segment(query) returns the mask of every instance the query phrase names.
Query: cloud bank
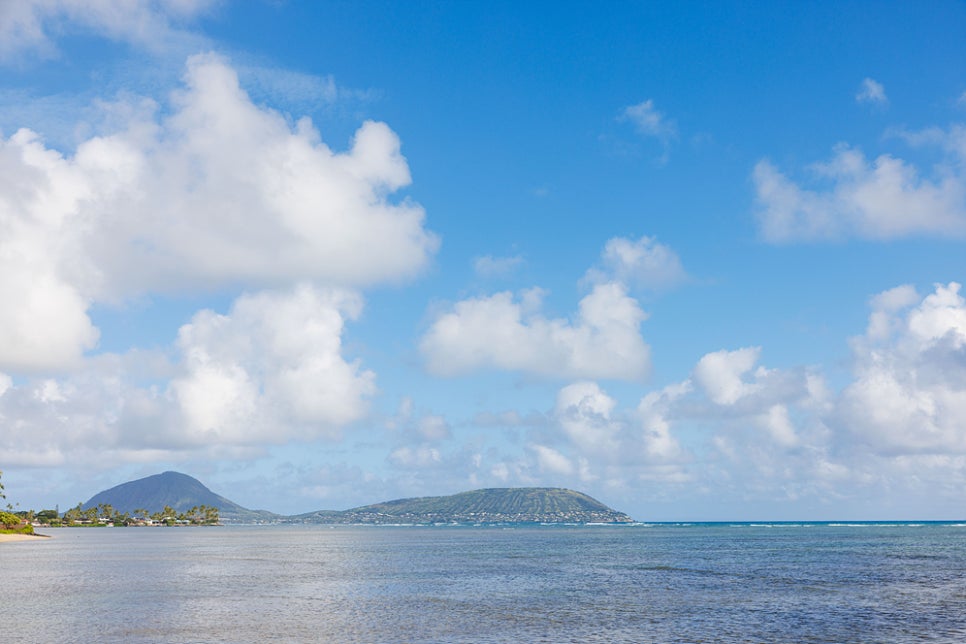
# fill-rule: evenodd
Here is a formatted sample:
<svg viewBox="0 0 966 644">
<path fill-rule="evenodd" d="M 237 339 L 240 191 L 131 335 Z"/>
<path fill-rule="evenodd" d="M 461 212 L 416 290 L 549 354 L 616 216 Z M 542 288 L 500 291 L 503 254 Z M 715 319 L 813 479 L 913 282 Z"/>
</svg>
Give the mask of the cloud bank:
<svg viewBox="0 0 966 644">
<path fill-rule="evenodd" d="M 352 292 L 320 289 L 303 284 L 288 290 L 239 296 L 226 315 L 203 309 L 179 330 L 177 340 L 168 353 L 135 351 L 125 355 L 105 354 L 89 360 L 75 373 L 63 378 L 35 378 L 18 385 L 0 373 L 0 414 L 5 430 L 0 438 L 0 461 L 14 465 L 51 465 L 92 463 L 103 457 L 137 462 L 190 454 L 250 455 L 268 444 L 338 437 L 344 427 L 366 416 L 370 397 L 376 392 L 375 374 L 341 355 L 344 325 L 361 313 L 362 299 Z"/>
</svg>

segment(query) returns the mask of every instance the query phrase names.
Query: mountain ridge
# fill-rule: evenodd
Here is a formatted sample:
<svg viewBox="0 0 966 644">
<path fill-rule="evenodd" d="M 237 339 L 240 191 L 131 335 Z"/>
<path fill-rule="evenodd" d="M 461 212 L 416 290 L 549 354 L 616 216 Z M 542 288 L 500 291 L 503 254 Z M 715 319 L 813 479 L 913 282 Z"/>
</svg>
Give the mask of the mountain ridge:
<svg viewBox="0 0 966 644">
<path fill-rule="evenodd" d="M 206 505 L 219 508 L 219 515 L 222 520 L 236 522 L 269 520 L 279 516 L 273 513 L 261 510 L 250 510 L 224 497 L 213 492 L 198 480 L 186 474 L 172 471 L 167 471 L 162 473 L 123 483 L 98 493 L 81 506 L 85 509 L 103 504 L 109 505 L 119 512 L 133 513 L 138 509 L 144 509 L 150 512 L 160 511 L 164 506 L 169 506 L 180 513 L 196 506 Z"/>
<path fill-rule="evenodd" d="M 581 492 L 562 488 L 542 487 L 508 488 L 486 488 L 442 496 L 402 498 L 343 510 L 321 510 L 295 515 L 281 515 L 263 510 L 250 510 L 210 490 L 199 481 L 186 474 L 169 471 L 118 485 L 94 495 L 83 507 L 107 504 L 122 512 L 131 512 L 141 508 L 155 512 L 167 504 L 179 512 L 201 505 L 216 506 L 223 521 L 234 523 L 366 524 L 507 523 L 629 523 L 633 521 L 630 517 Z"/>
<path fill-rule="evenodd" d="M 539 487 L 522 488 L 485 488 L 443 496 L 403 498 L 359 507 L 343 511 L 336 516 L 326 512 L 319 519 L 341 523 L 385 523 L 389 522 L 438 523 L 623 523 L 633 522 L 630 517 L 613 509 L 583 493 L 563 488 Z M 293 520 L 310 517 L 317 513 L 292 516 Z"/>
</svg>

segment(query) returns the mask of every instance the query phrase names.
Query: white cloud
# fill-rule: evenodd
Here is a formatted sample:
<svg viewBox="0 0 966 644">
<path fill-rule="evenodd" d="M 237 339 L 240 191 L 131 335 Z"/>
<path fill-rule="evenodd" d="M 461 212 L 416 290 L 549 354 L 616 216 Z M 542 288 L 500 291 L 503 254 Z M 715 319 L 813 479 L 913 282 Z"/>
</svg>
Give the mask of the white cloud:
<svg viewBox="0 0 966 644">
<path fill-rule="evenodd" d="M 921 297 L 912 285 L 902 285 L 876 295 L 871 301 L 872 312 L 870 315 L 866 334 L 868 338 L 874 341 L 886 340 L 894 333 L 899 322 L 895 317 L 895 313 L 918 302 Z"/>
<path fill-rule="evenodd" d="M 671 433 L 671 424 L 667 418 L 672 409 L 682 397 L 694 390 L 690 381 L 684 381 L 647 394 L 639 402 L 636 413 L 642 432 L 643 452 L 647 461 L 662 464 L 675 464 L 687 458 L 679 442 Z"/>
<path fill-rule="evenodd" d="M 816 190 L 803 188 L 785 176 L 768 161 L 762 160 L 755 167 L 752 177 L 756 188 L 757 215 L 763 239 L 776 243 L 856 237 L 875 240 L 884 240 L 915 235 L 943 235 L 962 236 L 966 231 L 966 177 L 961 160 L 966 159 L 966 138 L 962 133 L 963 128 L 956 126 L 947 132 L 933 131 L 929 138 L 920 137 L 920 142 L 938 144 L 951 158 L 933 170 L 932 176 L 922 176 L 916 166 L 884 153 L 871 162 L 858 150 L 843 145 L 837 146 L 830 161 L 813 166 L 812 171 L 821 184 Z"/>
<path fill-rule="evenodd" d="M 419 434 L 424 440 L 432 442 L 442 441 L 451 437 L 451 429 L 448 423 L 443 416 L 437 415 L 429 415 L 420 419 L 417 426 L 417 430 Z"/>
<path fill-rule="evenodd" d="M 554 416 L 564 432 L 583 454 L 602 452 L 614 452 L 617 448 L 618 436 L 621 430 L 621 425 L 610 418 L 617 402 L 602 391 L 596 383 L 584 381 L 569 385 L 561 389 L 558 393 L 554 411 Z"/>
<path fill-rule="evenodd" d="M 638 104 L 626 107 L 620 114 L 619 120 L 631 122 L 639 135 L 655 139 L 662 145 L 663 152 L 658 161 L 661 165 L 668 161 L 672 142 L 677 138 L 677 127 L 675 122 L 655 108 L 653 100 L 649 99 Z"/>
<path fill-rule="evenodd" d="M 622 113 L 622 118 L 630 121 L 640 134 L 656 138 L 666 145 L 669 141 L 677 136 L 676 124 L 655 108 L 653 100 L 649 99 L 638 104 L 625 108 Z"/>
<path fill-rule="evenodd" d="M 171 382 L 171 391 L 187 421 L 187 430 L 204 441 L 243 442 L 276 441 L 302 436 L 308 437 L 331 431 L 359 419 L 366 413 L 366 399 L 375 392 L 374 373 L 362 370 L 358 362 L 346 362 L 341 356 L 341 338 L 345 318 L 354 319 L 361 310 L 361 298 L 346 292 L 322 292 L 304 285 L 285 293 L 262 293 L 240 297 L 226 316 L 203 310 L 179 331 L 178 347 L 184 357 L 185 374 Z"/>
<path fill-rule="evenodd" d="M 782 404 L 774 404 L 767 411 L 760 415 L 759 420 L 760 425 L 768 432 L 773 440 L 784 447 L 792 447 L 798 444 L 799 438 L 789 415 L 789 411 L 787 406 Z"/>
<path fill-rule="evenodd" d="M 524 260 L 519 256 L 497 257 L 488 255 L 475 258 L 473 264 L 475 273 L 480 277 L 485 278 L 500 278 L 507 277 L 523 264 Z"/>
<path fill-rule="evenodd" d="M 343 427 L 367 415 L 368 401 L 375 392 L 374 374 L 342 356 L 341 338 L 346 320 L 355 318 L 361 310 L 361 298 L 350 292 L 318 289 L 304 285 L 284 292 L 263 292 L 239 297 L 226 315 L 202 310 L 180 329 L 172 364 L 159 355 L 137 352 L 124 356 L 103 355 L 86 361 L 76 372 L 63 379 L 38 379 L 11 386 L 0 396 L 0 414 L 5 430 L 0 438 L 0 461 L 28 465 L 55 465 L 68 461 L 89 465 L 103 459 L 115 461 L 151 461 L 189 453 L 221 454 L 226 457 L 251 457 L 258 445 L 337 437 Z"/>
<path fill-rule="evenodd" d="M 855 100 L 860 103 L 869 103 L 879 105 L 884 105 L 888 104 L 888 99 L 882 84 L 870 78 L 865 78 L 862 82 L 860 89 L 856 95 Z"/>
<path fill-rule="evenodd" d="M 389 460 L 396 465 L 404 468 L 413 469 L 419 469 L 428 467 L 437 466 L 442 462 L 442 457 L 438 449 L 423 445 L 418 447 L 403 446 L 396 449 L 390 454 Z"/>
<path fill-rule="evenodd" d="M 693 378 L 713 402 L 719 405 L 732 405 L 742 398 L 759 390 L 761 384 L 746 382 L 742 377 L 753 369 L 760 355 L 760 347 L 751 347 L 732 351 L 723 350 L 703 356 L 693 370 Z"/>
<path fill-rule="evenodd" d="M 87 262 L 80 260 L 71 229 L 70 212 L 90 196 L 81 168 L 66 162 L 55 153 L 44 149 L 32 134 L 22 131 L 7 140 L 0 139 L 0 300 L 6 303 L 0 310 L 0 366 L 16 370 L 41 370 L 76 364 L 85 350 L 95 347 L 99 334 L 86 313 L 91 299 L 78 286 L 90 272 Z"/>
<path fill-rule="evenodd" d="M 697 503 L 726 498 L 770 508 L 781 517 L 780 505 L 792 501 L 820 516 L 844 511 L 867 517 L 870 506 L 888 512 L 876 499 L 906 494 L 905 505 L 929 498 L 941 507 L 960 498 L 966 442 L 966 303 L 957 284 L 940 285 L 924 297 L 907 284 L 870 297 L 871 313 L 867 333 L 852 341 L 855 358 L 855 379 L 839 393 L 831 391 L 822 374 L 813 368 L 773 369 L 760 364 L 761 348 L 749 347 L 708 353 L 697 362 L 689 379 L 644 394 L 635 409 L 622 409 L 621 403 L 593 381 L 579 381 L 561 388 L 545 422 L 523 427 L 525 456 L 488 453 L 477 466 L 483 483 L 528 485 L 552 477 L 555 483 L 608 491 L 608 498 L 690 499 Z"/>
<path fill-rule="evenodd" d="M 622 488 L 639 479 L 661 484 L 676 485 L 692 479 L 686 468 L 692 457 L 673 434 L 666 415 L 677 400 L 692 390 L 689 383 L 673 385 L 645 396 L 636 412 L 624 413 L 618 409 L 618 403 L 594 382 L 581 381 L 563 387 L 558 393 L 555 405 L 550 417 L 551 427 L 534 428 L 535 440 L 529 446 L 536 470 L 575 477 L 575 482 L 586 483 L 598 482 L 607 487 Z M 553 435 L 548 432 L 554 428 L 560 433 Z M 552 440 L 556 447 L 545 444 Z"/>
<path fill-rule="evenodd" d="M 423 229 L 424 210 L 408 200 L 393 204 L 387 196 L 410 183 L 410 175 L 396 135 L 383 123 L 367 122 L 357 131 L 350 152 L 333 154 L 307 119 L 300 120 L 293 129 L 281 115 L 253 105 L 238 85 L 234 72 L 218 57 L 203 56 L 190 59 L 186 79 L 189 88 L 176 97 L 177 112 L 159 124 L 149 123 L 130 130 L 124 141 L 142 168 L 133 205 L 145 209 L 140 217 L 130 217 L 131 209 L 112 211 L 114 228 L 120 229 L 122 254 L 108 255 L 146 269 L 135 276 L 141 283 L 121 285 L 133 289 L 148 284 L 159 286 L 240 281 L 267 283 L 309 278 L 327 283 L 359 285 L 406 279 L 421 270 L 437 246 L 437 239 Z M 153 133 L 147 140 L 130 142 L 144 129 Z M 131 263 L 135 253 L 140 264 Z"/>
<path fill-rule="evenodd" d="M 620 284 L 599 284 L 580 301 L 578 313 L 573 322 L 561 319 L 549 319 L 540 314 L 538 303 L 526 294 L 518 301 L 508 292 L 460 301 L 449 311 L 438 316 L 422 339 L 419 348 L 430 371 L 440 375 L 453 375 L 491 368 L 524 372 L 553 378 L 614 378 L 636 380 L 646 376 L 650 366 L 649 348 L 640 335 L 639 326 L 648 317 Z"/>
<path fill-rule="evenodd" d="M 349 152 L 330 151 L 307 118 L 292 126 L 282 115 L 251 103 L 228 64 L 214 55 L 193 56 L 187 64 L 186 88 L 175 95 L 173 112 L 163 118 L 150 100 L 109 106 L 121 127 L 113 133 L 88 139 L 69 157 L 47 148 L 36 134 L 23 129 L 0 144 L 0 300 L 21 302 L 21 306 L 0 308 L 0 330 L 15 340 L 0 348 L 0 368 L 52 369 L 73 363 L 98 340 L 87 312 L 93 302 L 114 301 L 141 293 L 236 286 L 275 286 L 308 279 L 324 284 L 356 286 L 403 280 L 419 273 L 439 244 L 437 238 L 423 228 L 424 211 L 410 200 L 390 201 L 390 195 L 411 181 L 396 135 L 384 124 L 366 121 L 356 134 Z"/>
<path fill-rule="evenodd" d="M 872 300 L 874 308 L 867 335 L 853 341 L 856 378 L 842 393 L 832 419 L 835 425 L 856 436 L 879 453 L 889 455 L 966 453 L 966 302 L 960 294 L 960 284 L 936 285 L 935 291 L 914 303 L 905 292 L 901 298 L 894 297 L 895 288 Z"/>
<path fill-rule="evenodd" d="M 677 255 L 669 246 L 659 243 L 653 237 L 643 236 L 636 241 L 627 238 L 617 237 L 608 240 L 602 253 L 600 266 L 590 269 L 584 279 L 592 283 L 616 281 L 631 287 L 658 289 L 672 287 L 686 280 L 687 276 Z"/>
<path fill-rule="evenodd" d="M 197 43 L 199 39 L 182 30 L 179 24 L 193 19 L 211 9 L 219 0 L 139 0 L 124 2 L 109 0 L 17 0 L 0 4 L 0 62 L 11 60 L 30 52 L 46 58 L 57 54 L 54 38 L 64 33 L 75 32 L 90 32 L 110 39 L 143 47 L 150 51 L 161 52 L 179 45 L 183 48 L 188 43 Z"/>
<path fill-rule="evenodd" d="M 538 469 L 542 472 L 559 475 L 571 475 L 575 472 L 575 468 L 570 459 L 560 452 L 550 447 L 538 444 L 533 444 L 528 447 L 536 456 Z"/>
</svg>

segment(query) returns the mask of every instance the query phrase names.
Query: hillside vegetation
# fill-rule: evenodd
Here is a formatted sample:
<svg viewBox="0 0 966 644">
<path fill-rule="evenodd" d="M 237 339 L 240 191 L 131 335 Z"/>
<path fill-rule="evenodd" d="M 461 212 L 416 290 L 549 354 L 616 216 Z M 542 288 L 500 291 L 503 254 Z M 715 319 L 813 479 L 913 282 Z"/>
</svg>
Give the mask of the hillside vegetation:
<svg viewBox="0 0 966 644">
<path fill-rule="evenodd" d="M 401 499 L 359 507 L 341 512 L 327 512 L 311 513 L 293 518 L 320 523 L 578 523 L 623 523 L 632 522 L 631 518 L 580 492 L 557 488 L 492 488 L 471 491 L 448 496 Z"/>
</svg>

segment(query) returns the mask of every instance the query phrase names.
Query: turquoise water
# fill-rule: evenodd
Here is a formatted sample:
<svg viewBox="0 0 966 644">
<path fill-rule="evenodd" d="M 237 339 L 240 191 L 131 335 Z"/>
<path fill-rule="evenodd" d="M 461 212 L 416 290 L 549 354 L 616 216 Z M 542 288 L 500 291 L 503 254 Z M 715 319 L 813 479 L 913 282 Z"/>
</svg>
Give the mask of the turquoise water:
<svg viewBox="0 0 966 644">
<path fill-rule="evenodd" d="M 55 538 L 37 543 L 0 544 L 0 620 L 4 642 L 901 642 L 966 642 L 966 524 L 921 524 L 714 524 L 560 527 L 268 527 L 81 529 L 49 530 Z"/>
</svg>

